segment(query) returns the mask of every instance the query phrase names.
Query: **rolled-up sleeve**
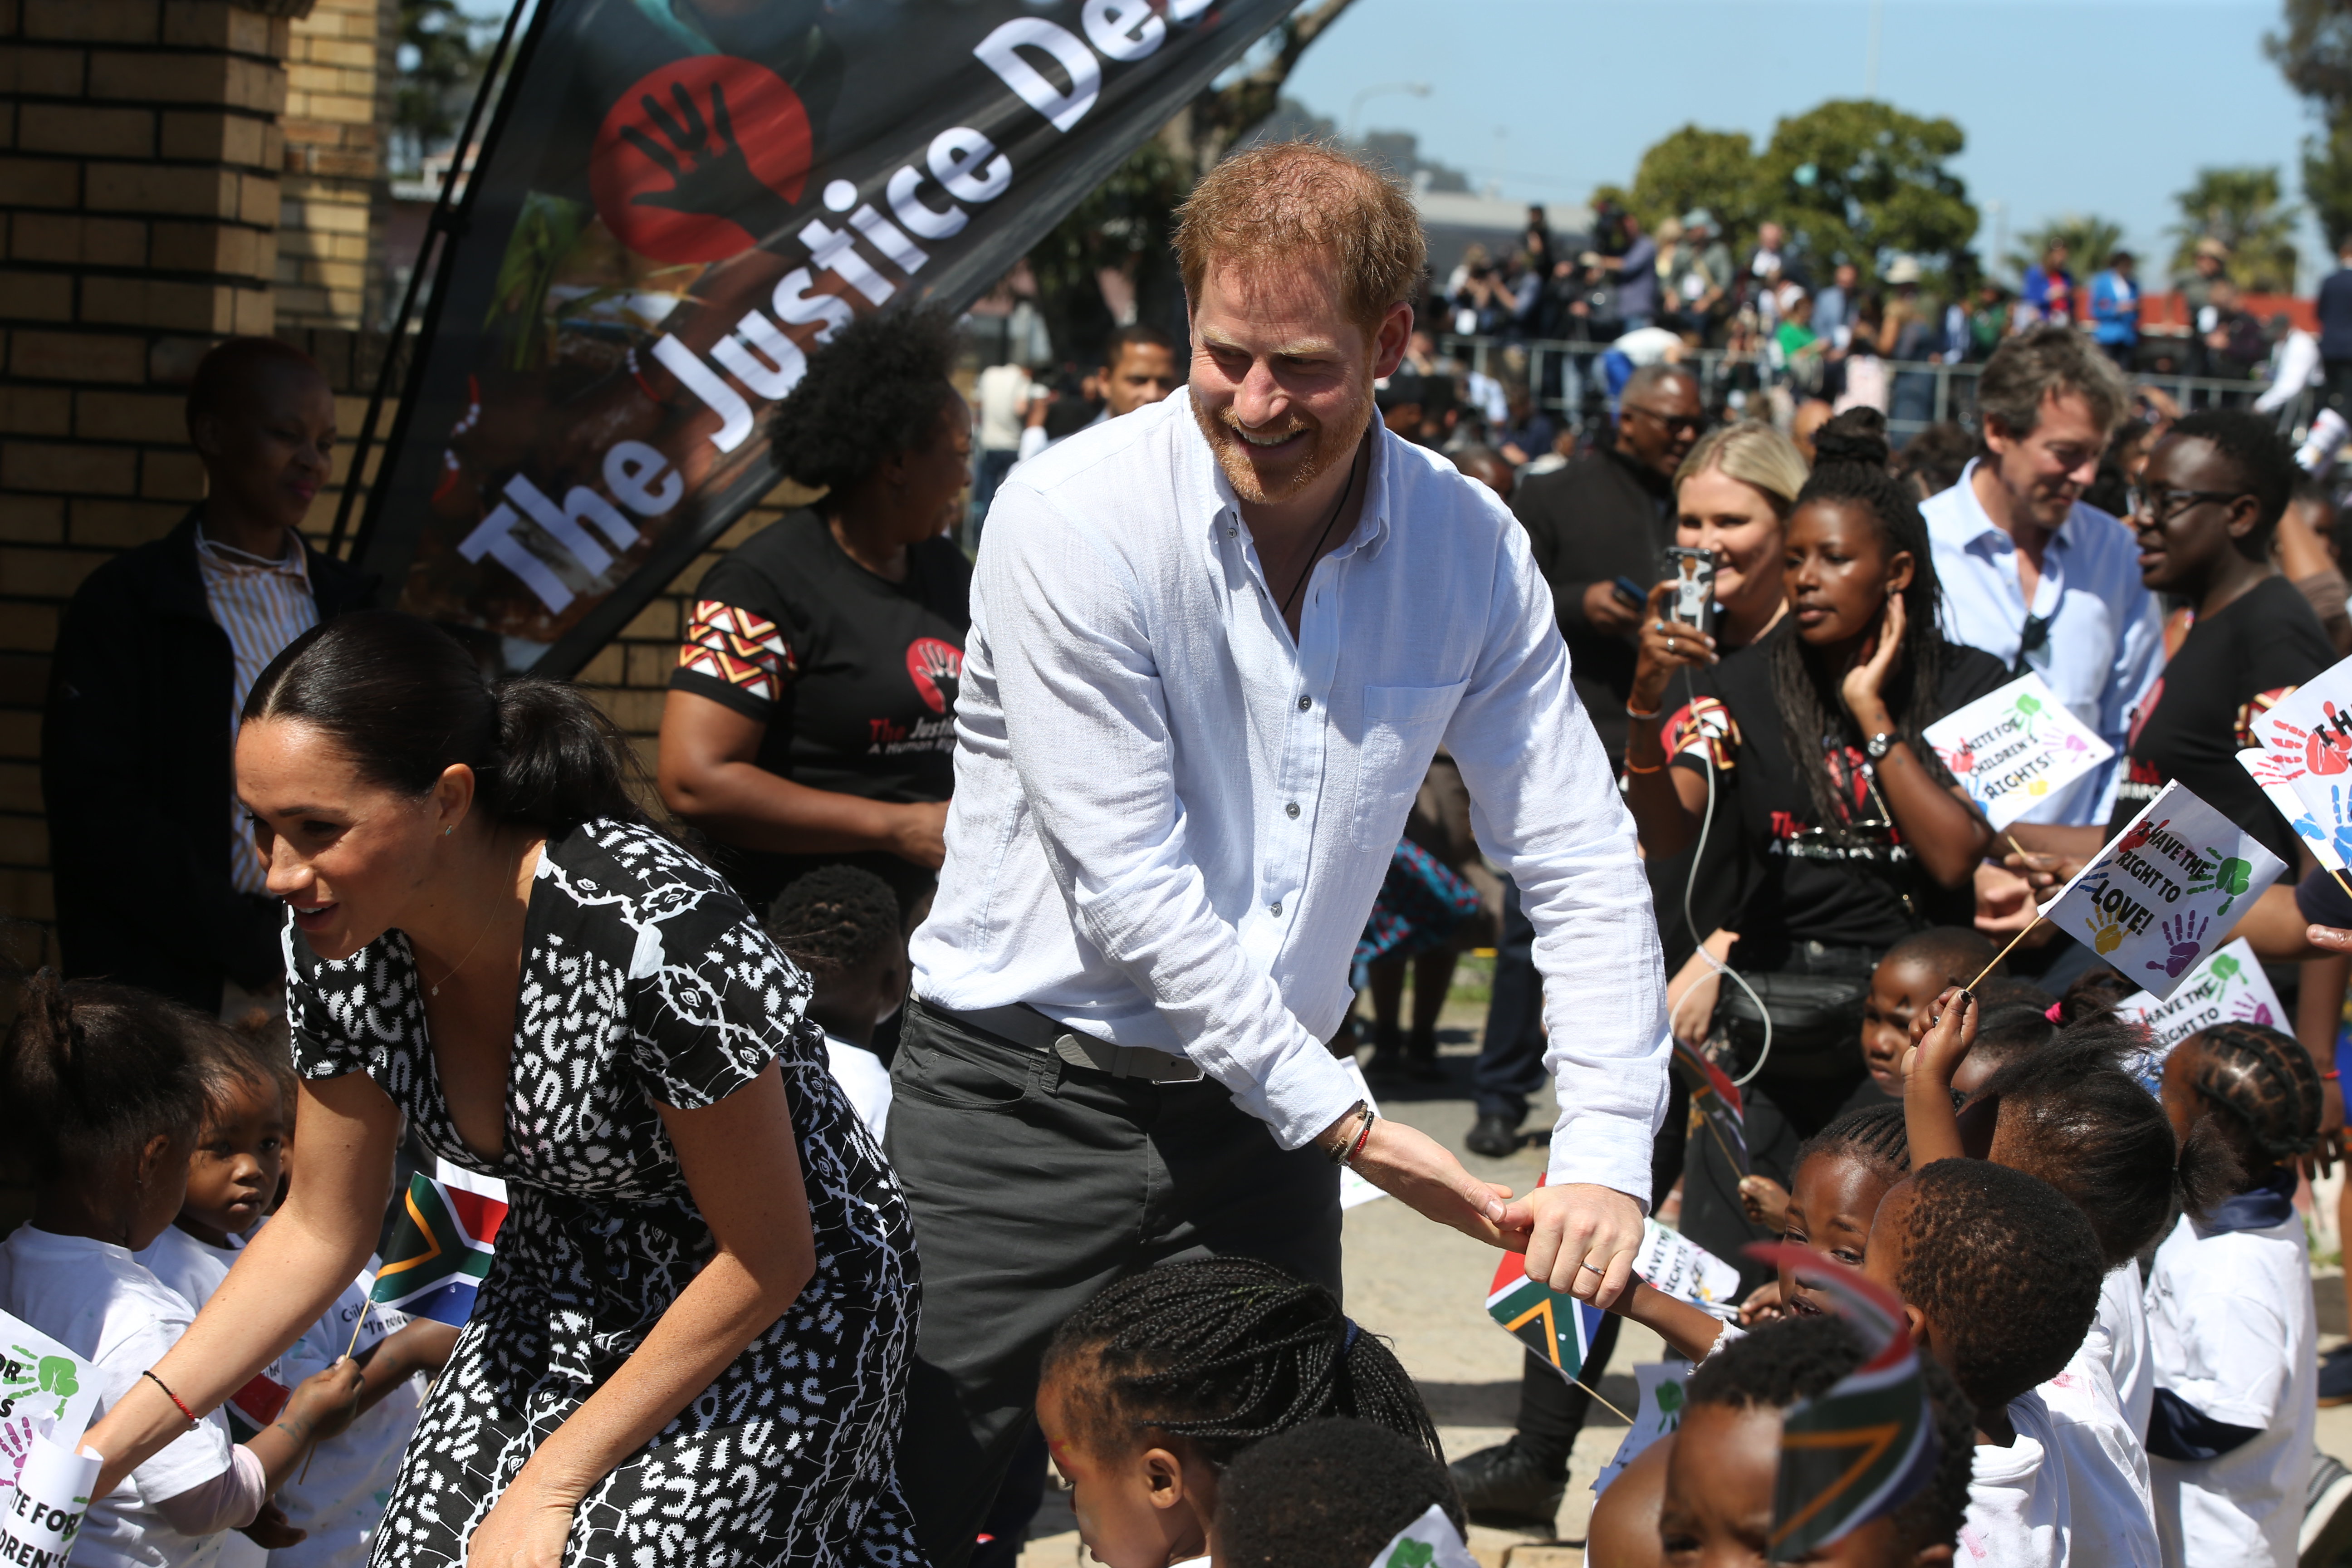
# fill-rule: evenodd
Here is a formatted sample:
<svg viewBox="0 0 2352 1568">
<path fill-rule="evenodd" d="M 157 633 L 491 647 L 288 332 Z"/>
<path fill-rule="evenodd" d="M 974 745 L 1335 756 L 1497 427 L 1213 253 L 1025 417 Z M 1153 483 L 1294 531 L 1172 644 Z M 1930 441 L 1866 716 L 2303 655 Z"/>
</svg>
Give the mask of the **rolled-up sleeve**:
<svg viewBox="0 0 2352 1568">
<path fill-rule="evenodd" d="M 1049 865 L 1079 933 L 1124 973 L 1176 1030 L 1194 1063 L 1230 1091 L 1237 1106 L 1267 1123 L 1285 1149 L 1307 1143 L 1355 1102 L 1352 1082 L 1323 1044 L 1289 1011 L 1274 979 L 1244 952 L 1237 930 L 1213 907 L 1175 786 L 1173 741 L 1143 592 L 1127 563 L 1089 531 L 1066 526 L 1044 496 L 1013 481 L 992 502 L 992 526 L 1007 538 L 1018 528 L 1022 547 L 982 551 L 977 570 L 978 596 L 1001 689 L 1006 744 Z"/>
<path fill-rule="evenodd" d="M 1633 827 L 1598 738 L 1570 682 L 1570 660 L 1525 544 L 1514 530 L 1498 553 L 1486 648 L 1444 738 L 1471 795 L 1473 827 L 1484 850 L 1512 876 L 1536 934 L 1533 961 L 1544 982 L 1547 1066 L 1555 1077 L 1561 1114 L 1550 1142 L 1550 1182 L 1605 1184 L 1649 1205 L 1652 1144 L 1666 1108 L 1668 1057 L 1661 948 Z"/>
</svg>

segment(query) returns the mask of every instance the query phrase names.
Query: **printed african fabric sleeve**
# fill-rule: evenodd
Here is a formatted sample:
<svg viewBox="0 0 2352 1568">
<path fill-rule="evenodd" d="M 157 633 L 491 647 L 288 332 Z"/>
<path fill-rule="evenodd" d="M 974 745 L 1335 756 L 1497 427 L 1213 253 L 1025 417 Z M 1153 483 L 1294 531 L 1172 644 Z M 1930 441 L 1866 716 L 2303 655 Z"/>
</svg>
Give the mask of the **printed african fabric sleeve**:
<svg viewBox="0 0 2352 1568">
<path fill-rule="evenodd" d="M 769 583 L 759 574 L 730 560 L 719 563 L 706 575 L 691 605 L 670 688 L 709 698 L 756 721 L 768 721 L 783 690 L 799 674 L 790 616 Z"/>
</svg>

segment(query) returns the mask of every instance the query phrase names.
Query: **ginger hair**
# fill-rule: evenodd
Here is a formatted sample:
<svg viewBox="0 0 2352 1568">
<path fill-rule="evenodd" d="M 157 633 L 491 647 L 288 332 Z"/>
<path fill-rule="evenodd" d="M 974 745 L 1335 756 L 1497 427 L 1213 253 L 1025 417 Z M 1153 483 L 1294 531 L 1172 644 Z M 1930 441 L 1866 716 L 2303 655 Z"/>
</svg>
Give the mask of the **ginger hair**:
<svg viewBox="0 0 2352 1568">
<path fill-rule="evenodd" d="M 1416 208 L 1406 188 L 1378 169 L 1326 144 L 1289 142 L 1251 148 L 1223 161 L 1202 179 L 1180 209 L 1176 243 L 1187 298 L 1198 301 L 1212 262 L 1273 263 L 1321 256 L 1336 265 L 1345 315 L 1370 336 L 1396 304 L 1412 302 L 1426 269 L 1426 244 Z"/>
</svg>

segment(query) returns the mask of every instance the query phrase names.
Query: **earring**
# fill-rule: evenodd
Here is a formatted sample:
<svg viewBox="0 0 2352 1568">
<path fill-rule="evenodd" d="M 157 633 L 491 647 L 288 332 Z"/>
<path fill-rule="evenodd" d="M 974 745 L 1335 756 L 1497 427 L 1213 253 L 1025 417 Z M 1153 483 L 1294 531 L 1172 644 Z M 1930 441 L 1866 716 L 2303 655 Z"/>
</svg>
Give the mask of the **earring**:
<svg viewBox="0 0 2352 1568">
<path fill-rule="evenodd" d="M 454 831 L 454 825 L 449 826 L 445 826 L 444 832 L 444 837 L 453 835 Z"/>
</svg>

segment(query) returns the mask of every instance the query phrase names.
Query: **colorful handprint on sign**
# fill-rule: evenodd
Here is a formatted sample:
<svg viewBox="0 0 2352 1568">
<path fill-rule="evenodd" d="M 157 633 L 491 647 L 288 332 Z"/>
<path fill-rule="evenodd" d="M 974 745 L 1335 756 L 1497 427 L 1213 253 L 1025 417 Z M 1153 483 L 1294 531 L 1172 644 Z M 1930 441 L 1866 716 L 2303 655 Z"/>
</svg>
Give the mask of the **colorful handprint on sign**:
<svg viewBox="0 0 2352 1568">
<path fill-rule="evenodd" d="M 2125 934 L 2122 925 L 2111 916 L 2102 913 L 2095 913 L 2090 923 L 2095 951 L 2103 955 L 2112 952 L 2119 946 Z"/>
<path fill-rule="evenodd" d="M 2238 975 L 2241 972 L 2242 966 L 2238 959 L 2232 955 L 2225 952 L 2216 956 L 2210 966 L 2210 972 L 2217 981 L 2225 984 Z"/>
<path fill-rule="evenodd" d="M 2214 912 L 2218 916 L 2226 914 L 2235 900 L 2249 890 L 2253 868 L 2252 863 L 2242 858 L 2223 857 L 2219 850 L 2207 847 L 2203 852 L 2214 861 L 2211 868 L 2190 880 L 2186 890 L 2192 895 L 2219 891 L 2226 896 Z"/>
<path fill-rule="evenodd" d="M 2125 853 L 2133 852 L 2143 847 L 2152 837 L 2168 825 L 2169 817 L 2151 825 L 2144 820 L 2136 824 L 2128 829 L 2118 846 L 2119 851 Z"/>
<path fill-rule="evenodd" d="M 2185 910 L 2168 918 L 2161 928 L 2164 940 L 2170 944 L 2168 952 L 2161 962 L 2150 961 L 2145 966 L 2152 970 L 2160 970 L 2169 978 L 2177 978 L 2195 963 L 2201 952 L 2203 939 L 2210 928 L 2211 920 L 2192 910 Z"/>
<path fill-rule="evenodd" d="M 2274 1026 L 2275 1019 L 2269 1005 L 2252 997 L 2239 997 L 2232 1006 L 2232 1016 L 2240 1021 L 2265 1026 Z"/>
</svg>

